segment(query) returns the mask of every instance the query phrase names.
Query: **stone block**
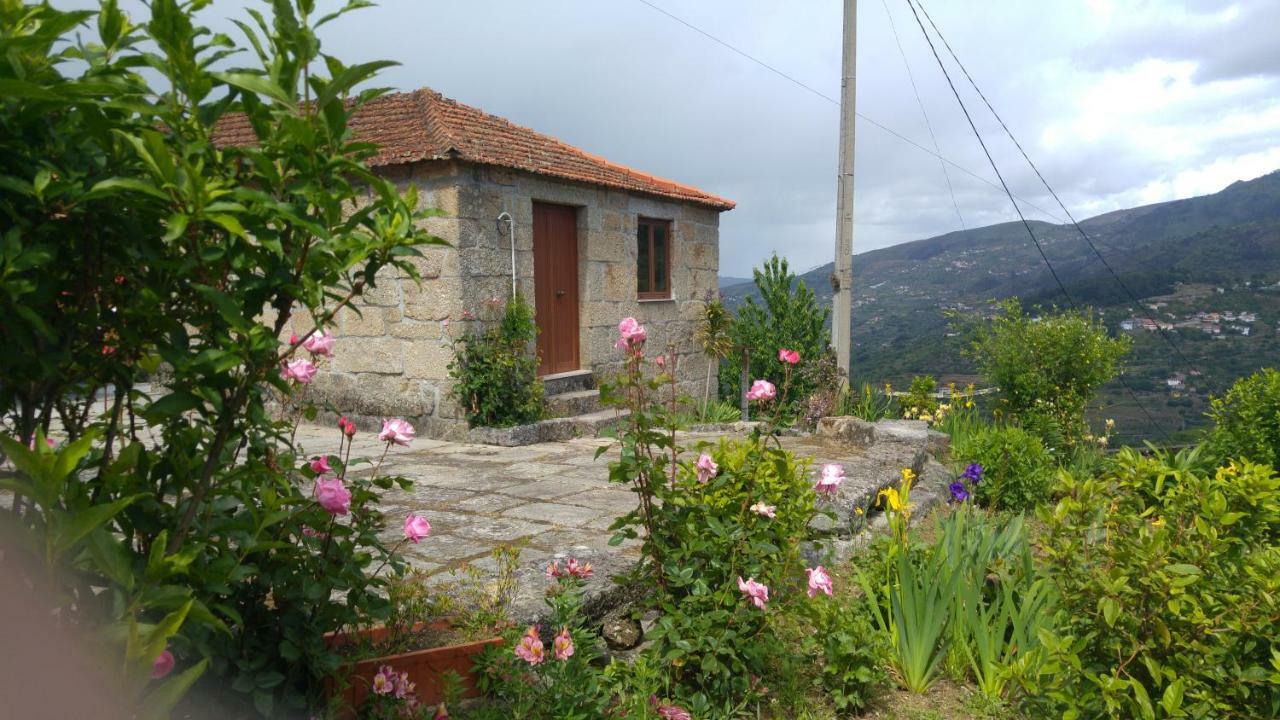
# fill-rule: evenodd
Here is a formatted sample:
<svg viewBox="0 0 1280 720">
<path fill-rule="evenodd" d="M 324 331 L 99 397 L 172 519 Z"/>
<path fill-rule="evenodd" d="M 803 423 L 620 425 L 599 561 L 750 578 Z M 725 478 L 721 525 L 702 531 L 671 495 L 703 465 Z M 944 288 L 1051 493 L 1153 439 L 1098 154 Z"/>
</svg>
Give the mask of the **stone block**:
<svg viewBox="0 0 1280 720">
<path fill-rule="evenodd" d="M 396 315 L 400 314 L 398 308 L 362 307 L 348 307 L 342 309 L 338 316 L 337 333 L 338 337 L 381 337 L 387 335 L 388 324 L 386 320 L 386 311 L 393 311 Z M 352 351 L 359 352 L 359 344 L 354 344 Z"/>
<path fill-rule="evenodd" d="M 345 343 L 340 338 L 335 346 L 334 368 L 341 372 L 362 373 L 399 374 L 404 370 L 403 351 L 405 342 L 394 338 L 381 337 L 353 339 Z"/>
<path fill-rule="evenodd" d="M 443 379 L 448 377 L 448 365 L 454 354 L 452 344 L 445 339 L 432 341 L 428 340 L 403 342 L 403 365 L 404 373 L 407 377 L 425 379 Z"/>
<path fill-rule="evenodd" d="M 634 266 L 628 264 L 614 263 L 603 264 L 602 294 L 600 299 L 612 301 L 623 301 L 635 298 L 636 290 L 636 271 Z"/>
<path fill-rule="evenodd" d="M 360 302 L 365 305 L 376 306 L 399 306 L 401 295 L 397 269 L 387 266 L 379 269 L 374 278 L 375 284 L 365 286 L 360 297 Z"/>
<path fill-rule="evenodd" d="M 411 340 L 439 340 L 442 335 L 441 321 L 428 321 L 422 322 L 407 320 L 389 324 L 389 334 L 393 337 Z"/>
<path fill-rule="evenodd" d="M 358 413 L 388 417 L 420 417 L 430 415 L 434 411 L 435 397 L 432 389 L 420 382 L 397 376 L 366 374 L 358 376 L 355 385 L 355 408 Z"/>
<path fill-rule="evenodd" d="M 405 283 L 402 289 L 405 317 L 414 320 L 442 320 L 448 318 L 459 310 L 459 304 L 461 296 L 462 282 L 460 278 L 452 277 L 442 277 L 431 280 L 427 280 L 418 285 L 411 282 Z"/>
<path fill-rule="evenodd" d="M 634 268 L 634 260 L 632 248 L 634 241 L 632 237 L 621 230 L 607 230 L 590 233 L 587 239 L 585 256 L 587 260 L 615 263 L 629 263 Z"/>
</svg>

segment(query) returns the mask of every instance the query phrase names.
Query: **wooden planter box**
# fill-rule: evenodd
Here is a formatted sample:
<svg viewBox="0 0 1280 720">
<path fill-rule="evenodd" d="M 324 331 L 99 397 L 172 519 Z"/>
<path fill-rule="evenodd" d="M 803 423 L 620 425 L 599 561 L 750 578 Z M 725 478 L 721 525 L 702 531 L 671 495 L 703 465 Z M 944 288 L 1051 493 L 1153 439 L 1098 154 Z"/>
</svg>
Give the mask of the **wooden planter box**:
<svg viewBox="0 0 1280 720">
<path fill-rule="evenodd" d="M 371 692 L 372 681 L 379 668 L 387 664 L 397 673 L 407 673 L 410 681 L 416 684 L 416 693 L 420 702 L 426 705 L 433 705 L 443 700 L 443 676 L 452 670 L 462 678 L 463 697 L 477 697 L 479 693 L 472 670 L 476 656 L 489 646 L 503 644 L 500 636 L 467 643 L 412 651 L 394 655 L 369 658 L 349 664 L 342 671 L 347 686 L 343 688 L 331 680 L 326 682 L 326 693 L 331 697 L 337 696 L 343 699 L 344 717 L 354 720 L 356 711 L 365 701 Z M 331 649 L 355 643 L 376 643 L 386 638 L 388 631 L 383 627 L 357 631 L 354 638 L 349 634 L 327 634 L 325 640 Z M 447 620 L 429 624 L 433 629 L 446 630 L 452 627 Z"/>
</svg>

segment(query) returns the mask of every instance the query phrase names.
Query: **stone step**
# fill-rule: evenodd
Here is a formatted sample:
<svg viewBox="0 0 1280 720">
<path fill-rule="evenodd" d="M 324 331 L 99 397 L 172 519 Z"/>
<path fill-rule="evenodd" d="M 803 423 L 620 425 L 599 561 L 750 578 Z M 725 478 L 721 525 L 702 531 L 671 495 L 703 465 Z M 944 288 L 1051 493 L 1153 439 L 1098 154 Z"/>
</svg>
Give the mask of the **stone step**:
<svg viewBox="0 0 1280 720">
<path fill-rule="evenodd" d="M 629 411 L 616 412 L 613 408 L 575 416 L 545 419 L 531 424 L 500 428 L 479 427 L 470 429 L 467 441 L 474 443 L 513 447 L 546 442 L 560 442 L 581 437 L 598 437 L 602 429 L 610 427 L 628 415 Z"/>
<path fill-rule="evenodd" d="M 599 391 L 595 389 L 586 389 L 545 396 L 545 404 L 549 417 L 567 417 L 583 415 L 596 412 L 603 409 L 600 402 Z"/>
<path fill-rule="evenodd" d="M 592 389 L 596 387 L 594 374 L 589 369 L 572 371 L 547 375 L 541 378 L 544 388 L 544 395 L 548 397 L 573 392 Z"/>
<path fill-rule="evenodd" d="M 602 430 L 615 426 L 624 418 L 630 414 L 628 410 L 617 410 L 613 408 L 607 408 L 597 411 L 578 415 L 568 418 L 578 430 L 581 437 L 599 437 Z"/>
</svg>

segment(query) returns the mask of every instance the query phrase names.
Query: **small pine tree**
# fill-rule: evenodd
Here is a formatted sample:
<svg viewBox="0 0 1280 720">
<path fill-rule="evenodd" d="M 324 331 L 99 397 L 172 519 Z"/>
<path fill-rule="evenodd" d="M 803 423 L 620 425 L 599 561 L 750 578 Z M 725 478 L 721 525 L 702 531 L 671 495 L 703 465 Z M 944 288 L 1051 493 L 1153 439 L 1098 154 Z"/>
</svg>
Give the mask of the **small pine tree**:
<svg viewBox="0 0 1280 720">
<path fill-rule="evenodd" d="M 778 358 L 778 349 L 783 348 L 799 351 L 802 365 L 818 360 L 827 350 L 830 344 L 828 325 L 829 310 L 819 304 L 814 293 L 790 271 L 787 260 L 774 254 L 762 267 L 752 270 L 760 299 L 748 297 L 740 308 L 733 325 L 733 335 L 736 346 L 748 348 L 750 374 L 753 379 L 767 379 L 776 384 L 782 381 L 783 367 Z M 807 397 L 813 390 L 813 381 L 803 373 L 793 373 L 789 396 L 793 399 Z"/>
</svg>

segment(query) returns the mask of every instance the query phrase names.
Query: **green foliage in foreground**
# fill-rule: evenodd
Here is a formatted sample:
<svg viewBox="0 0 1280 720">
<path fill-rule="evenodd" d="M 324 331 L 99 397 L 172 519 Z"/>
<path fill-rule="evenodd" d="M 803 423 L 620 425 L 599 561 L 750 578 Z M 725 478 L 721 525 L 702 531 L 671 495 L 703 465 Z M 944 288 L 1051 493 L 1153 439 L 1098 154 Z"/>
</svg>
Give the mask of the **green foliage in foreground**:
<svg viewBox="0 0 1280 720">
<path fill-rule="evenodd" d="M 1041 512 L 1048 531 L 1043 543 L 1045 571 L 1057 597 L 1056 632 L 1046 636 L 1048 659 L 1038 683 L 1031 686 L 1029 702 L 1044 712 L 1065 717 L 1200 718 L 1272 718 L 1280 716 L 1280 653 L 1276 645 L 1280 622 L 1280 478 L 1270 467 L 1245 463 L 1212 468 L 1194 451 L 1148 457 L 1124 448 L 1110 471 L 1099 477 L 1078 478 L 1064 473 L 1059 504 Z"/>
<path fill-rule="evenodd" d="M 531 350 L 538 331 L 531 308 L 521 297 L 517 296 L 506 304 L 498 322 L 468 332 L 461 341 L 449 366 L 450 376 L 456 381 L 450 393 L 461 405 L 471 427 L 502 427 L 533 422 L 543 417 L 543 386 L 537 375 L 538 359 Z"/>
<path fill-rule="evenodd" d="M 1224 397 L 1212 399 L 1209 415 L 1215 424 L 1208 437 L 1209 449 L 1220 458 L 1244 460 L 1276 466 L 1280 464 L 1280 370 L 1265 368 L 1250 376 L 1237 381 Z"/>
</svg>

